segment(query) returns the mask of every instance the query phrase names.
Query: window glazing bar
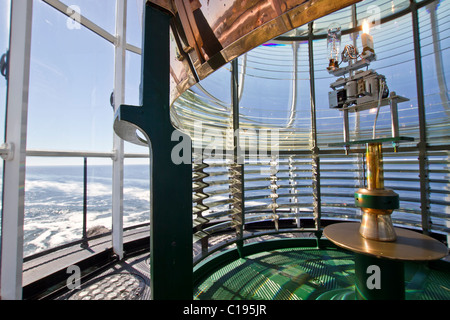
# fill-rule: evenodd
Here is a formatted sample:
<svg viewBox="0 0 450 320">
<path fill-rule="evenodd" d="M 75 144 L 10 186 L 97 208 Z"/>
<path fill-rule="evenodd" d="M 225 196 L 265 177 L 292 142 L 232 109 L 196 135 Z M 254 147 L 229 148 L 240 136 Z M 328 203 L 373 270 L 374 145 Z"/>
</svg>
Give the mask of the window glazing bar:
<svg viewBox="0 0 450 320">
<path fill-rule="evenodd" d="M 80 13 L 80 21 L 77 21 L 83 26 L 105 39 L 111 43 L 114 44 L 116 40 L 116 37 L 105 30 L 90 20 L 85 17 Z M 69 17 L 73 14 L 73 10 L 70 7 L 58 0 L 41 0 L 43 1 L 59 11 Z"/>
<path fill-rule="evenodd" d="M 7 95 L 5 142 L 11 147 L 10 152 L 12 152 L 4 162 L 1 237 L 0 275 L 0 294 L 2 299 L 17 300 L 22 298 L 22 285 L 24 218 L 24 194 L 25 172 L 27 125 L 31 38 L 33 1 L 11 1 L 10 49 L 9 72 Z"/>
<path fill-rule="evenodd" d="M 420 201 L 421 205 L 422 223 L 423 233 L 428 234 L 431 226 L 430 213 L 429 190 L 428 158 L 427 153 L 427 143 L 426 126 L 424 94 L 421 50 L 420 39 L 420 33 L 419 26 L 418 9 L 415 0 L 410 0 L 414 47 L 415 63 L 418 109 L 419 131 L 419 142 L 417 146 L 419 150 L 419 166 L 420 188 L 421 197 Z"/>
<path fill-rule="evenodd" d="M 142 50 L 139 48 L 133 45 L 127 43 L 126 46 L 126 50 L 137 54 L 140 55 L 141 55 Z"/>
<path fill-rule="evenodd" d="M 114 158 L 117 154 L 113 152 L 102 152 L 80 151 L 71 151 L 37 150 L 27 150 L 26 153 L 27 156 L 44 157 L 86 157 L 91 158 L 89 157 L 96 158 Z M 149 158 L 149 154 L 135 153 L 125 153 L 123 158 Z"/>
<path fill-rule="evenodd" d="M 238 82 L 238 87 L 239 91 L 238 96 L 238 101 L 240 101 L 242 97 L 243 93 L 245 78 L 245 76 L 247 68 L 247 53 L 246 53 L 242 55 L 242 69 Z"/>
<path fill-rule="evenodd" d="M 309 35 L 308 42 L 309 64 L 310 88 L 311 119 L 311 135 L 312 169 L 313 206 L 313 211 L 316 231 L 321 229 L 321 197 L 320 164 L 320 155 L 317 140 L 317 129 L 316 110 L 315 87 L 314 64 L 313 39 L 313 22 L 308 23 Z"/>
<path fill-rule="evenodd" d="M 123 207 L 124 167 L 124 141 L 115 133 L 113 133 L 113 152 L 115 155 L 113 159 L 112 188 L 112 239 L 114 252 L 121 260 L 123 257 Z M 127 16 L 127 0 L 116 0 L 116 38 L 114 76 L 114 111 L 116 112 L 120 105 L 124 103 L 125 85 L 126 30 Z"/>
<path fill-rule="evenodd" d="M 365 152 L 361 152 L 356 154 L 356 159 L 357 163 L 356 164 L 357 180 L 359 183 L 359 188 L 365 187 Z M 361 121 L 359 112 L 355 112 L 354 129 L 355 140 L 361 140 L 361 132 L 360 127 Z M 358 24 L 357 11 L 356 4 L 353 4 L 351 8 L 352 28 L 357 28 Z M 357 44 L 358 32 L 355 32 L 350 35 L 353 41 L 353 46 L 357 49 Z M 362 213 L 360 208 L 356 208 L 357 212 L 362 215 Z"/>
</svg>

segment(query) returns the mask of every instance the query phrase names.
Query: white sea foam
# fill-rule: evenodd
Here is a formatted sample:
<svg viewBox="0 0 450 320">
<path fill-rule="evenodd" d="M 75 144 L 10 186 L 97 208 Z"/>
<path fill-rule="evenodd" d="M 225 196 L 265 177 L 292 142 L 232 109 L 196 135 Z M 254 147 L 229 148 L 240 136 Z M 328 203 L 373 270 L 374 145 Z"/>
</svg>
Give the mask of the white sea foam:
<svg viewBox="0 0 450 320">
<path fill-rule="evenodd" d="M 65 182 L 45 181 L 39 180 L 37 181 L 27 181 L 25 187 L 26 192 L 40 191 L 44 191 L 44 190 L 53 192 L 58 191 L 64 193 L 68 195 L 79 195 L 83 194 L 83 184 L 78 182 Z M 102 183 L 90 182 L 87 189 L 88 197 L 92 197 L 107 196 L 111 195 L 111 185 L 104 184 Z M 150 191 L 147 189 L 136 187 L 124 187 L 124 194 L 143 200 L 150 200 Z M 38 202 L 32 202 L 35 204 L 40 203 Z M 45 204 L 41 201 L 40 204 Z"/>
<path fill-rule="evenodd" d="M 81 239 L 82 235 L 83 217 L 83 211 L 73 211 L 71 212 L 67 212 L 58 217 L 47 216 L 47 218 L 41 217 L 38 219 L 26 219 L 24 225 L 25 239 L 26 241 L 24 254 L 27 255 Z M 105 212 L 89 211 L 87 217 L 87 228 L 99 225 L 111 229 L 111 219 L 110 215 L 105 217 Z"/>
<path fill-rule="evenodd" d="M 33 180 L 27 180 L 25 184 L 25 192 L 35 191 L 50 190 L 63 192 L 68 193 L 76 193 L 82 191 L 82 183 L 72 182 L 59 182 L 55 181 Z"/>
<path fill-rule="evenodd" d="M 41 223 L 35 222 L 37 223 L 25 223 L 24 230 L 26 235 L 28 233 L 32 234 L 31 240 L 26 236 L 27 241 L 24 252 L 25 256 L 37 252 L 61 245 L 81 238 L 81 226 L 77 228 L 71 227 L 69 223 L 65 224 L 59 223 L 53 223 L 45 222 Z"/>
<path fill-rule="evenodd" d="M 88 192 L 88 196 L 93 197 L 107 196 L 111 196 L 112 194 L 112 192 L 111 185 L 101 184 L 103 183 L 100 183 L 92 182 L 88 184 L 88 189 L 87 187 Z"/>
<path fill-rule="evenodd" d="M 81 239 L 83 231 L 83 178 L 79 167 L 33 167 L 27 168 L 27 179 L 25 185 L 25 191 L 24 252 L 25 256 L 64 244 Z M 112 203 L 112 182 L 109 168 L 99 168 L 95 168 L 93 176 L 88 170 L 87 199 L 87 229 L 97 226 L 102 226 L 112 229 L 111 209 Z M 131 225 L 149 220 L 150 198 L 150 192 L 148 188 L 148 178 L 126 178 L 124 182 L 124 225 Z M 127 168 L 129 175 L 138 177 L 145 176 L 145 168 L 132 166 Z"/>
<path fill-rule="evenodd" d="M 135 198 L 140 200 L 149 201 L 150 201 L 150 190 L 136 187 L 124 187 L 124 196 L 126 196 L 128 198 Z"/>
</svg>

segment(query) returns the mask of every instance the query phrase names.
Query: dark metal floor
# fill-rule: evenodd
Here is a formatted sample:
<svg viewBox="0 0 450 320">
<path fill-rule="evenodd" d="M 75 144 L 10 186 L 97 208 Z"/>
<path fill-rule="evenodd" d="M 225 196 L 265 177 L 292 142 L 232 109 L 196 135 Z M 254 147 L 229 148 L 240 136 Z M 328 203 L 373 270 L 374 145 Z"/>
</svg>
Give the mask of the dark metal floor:
<svg viewBox="0 0 450 320">
<path fill-rule="evenodd" d="M 291 248 L 258 253 L 235 261 L 215 271 L 200 282 L 193 290 L 193 300 L 296 300 L 300 299 L 309 300 L 342 300 L 355 299 L 354 290 L 354 270 L 353 255 L 349 252 L 338 250 L 320 250 L 313 248 Z M 57 298 L 57 300 L 146 300 L 150 299 L 149 266 L 149 253 L 144 253 L 138 256 L 117 263 L 107 268 L 93 278 L 81 284 L 80 288 L 71 291 Z M 406 300 L 450 300 L 450 274 L 449 269 L 436 268 L 421 264 L 408 264 L 405 269 L 406 293 Z"/>
<path fill-rule="evenodd" d="M 105 270 L 93 278 L 81 284 L 79 288 L 74 289 L 67 293 L 57 298 L 56 300 L 146 300 L 150 299 L 150 285 L 149 276 L 150 272 L 149 255 L 150 254 L 146 253 L 139 256 L 127 259 L 127 260 L 118 262 Z"/>
<path fill-rule="evenodd" d="M 74 289 L 55 298 L 57 300 L 146 300 L 150 299 L 150 254 L 147 252 L 114 264 L 92 278 L 82 283 L 78 289 Z M 298 237 L 299 233 L 284 233 L 286 234 L 270 235 L 257 238 L 252 238 L 247 242 L 255 242 L 278 238 L 287 238 Z M 211 246 L 217 243 L 224 243 L 229 239 L 234 238 L 232 234 L 225 233 L 216 235 L 210 239 Z M 193 255 L 201 254 L 201 246 L 198 244 L 193 247 Z M 315 235 L 302 233 L 303 236 L 308 236 L 312 237 Z"/>
</svg>

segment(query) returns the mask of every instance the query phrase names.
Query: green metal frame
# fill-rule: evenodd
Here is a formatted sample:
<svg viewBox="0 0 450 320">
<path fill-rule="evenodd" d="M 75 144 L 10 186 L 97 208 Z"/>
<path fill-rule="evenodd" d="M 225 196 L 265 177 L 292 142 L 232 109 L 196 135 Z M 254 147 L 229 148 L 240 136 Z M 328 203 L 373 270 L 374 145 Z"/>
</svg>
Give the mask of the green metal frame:
<svg viewBox="0 0 450 320">
<path fill-rule="evenodd" d="M 141 106 L 121 105 L 116 115 L 116 121 L 126 125 L 128 131 L 136 131 L 136 127 L 146 136 L 150 150 L 151 209 L 150 226 L 150 242 L 151 264 L 150 276 L 152 299 L 157 300 L 181 299 L 183 300 L 192 299 L 193 256 L 192 239 L 192 164 L 175 164 L 171 159 L 172 150 L 181 141 L 172 141 L 171 137 L 175 129 L 172 125 L 170 117 L 169 88 L 170 63 L 169 46 L 169 32 L 171 16 L 147 3 L 145 7 L 145 13 L 143 30 L 142 71 L 140 102 Z M 182 133 L 183 144 L 187 141 L 192 145 L 190 137 Z"/>
</svg>

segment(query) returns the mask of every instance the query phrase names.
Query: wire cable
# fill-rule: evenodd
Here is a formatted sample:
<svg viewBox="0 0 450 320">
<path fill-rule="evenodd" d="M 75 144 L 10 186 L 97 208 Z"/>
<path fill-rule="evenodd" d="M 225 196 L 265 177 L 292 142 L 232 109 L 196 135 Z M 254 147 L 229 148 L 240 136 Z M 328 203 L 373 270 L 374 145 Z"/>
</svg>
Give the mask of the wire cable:
<svg viewBox="0 0 450 320">
<path fill-rule="evenodd" d="M 381 102 L 383 95 L 385 85 L 385 81 L 382 79 L 380 79 L 380 86 L 378 102 L 377 110 L 374 122 L 373 131 L 373 135 L 372 139 L 375 139 L 376 131 L 376 127 L 377 119 L 378 117 L 381 104 Z"/>
</svg>

